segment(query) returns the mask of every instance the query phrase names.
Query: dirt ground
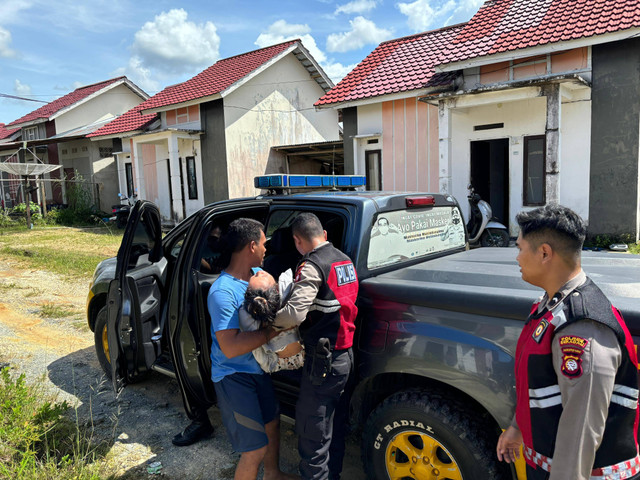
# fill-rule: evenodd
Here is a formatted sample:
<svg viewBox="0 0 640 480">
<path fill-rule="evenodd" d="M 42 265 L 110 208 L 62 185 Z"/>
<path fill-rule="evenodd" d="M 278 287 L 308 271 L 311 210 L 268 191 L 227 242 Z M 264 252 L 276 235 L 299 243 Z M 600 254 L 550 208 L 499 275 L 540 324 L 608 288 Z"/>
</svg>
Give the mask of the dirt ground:
<svg viewBox="0 0 640 480">
<path fill-rule="evenodd" d="M 188 424 L 176 381 L 155 373 L 142 383 L 128 386 L 117 400 L 114 395 L 111 384 L 103 374 L 95 355 L 93 335 L 86 324 L 84 310 L 89 280 L 72 282 L 51 273 L 26 269 L 15 261 L 0 257 L 0 365 L 8 364 L 32 380 L 42 377 L 46 387 L 59 401 L 66 400 L 74 406 L 71 414 L 79 424 L 88 426 L 95 441 L 106 441 L 111 446 L 107 458 L 124 478 L 160 478 L 193 480 L 208 479 L 232 479 L 238 455 L 233 452 L 226 438 L 218 409 L 214 407 L 208 411 L 216 432 L 211 438 L 191 446 L 178 448 L 171 444 L 171 438 Z M 292 424 L 283 418 L 281 430 L 281 468 L 288 473 L 296 473 L 298 460 L 295 435 Z M 364 480 L 357 438 L 353 435 L 348 444 L 342 478 L 352 480 Z M 43 304 L 50 308 L 44 311 L 65 312 L 62 318 L 43 317 Z M 158 473 L 150 474 L 147 469 L 155 462 L 160 462 L 161 468 Z"/>
</svg>

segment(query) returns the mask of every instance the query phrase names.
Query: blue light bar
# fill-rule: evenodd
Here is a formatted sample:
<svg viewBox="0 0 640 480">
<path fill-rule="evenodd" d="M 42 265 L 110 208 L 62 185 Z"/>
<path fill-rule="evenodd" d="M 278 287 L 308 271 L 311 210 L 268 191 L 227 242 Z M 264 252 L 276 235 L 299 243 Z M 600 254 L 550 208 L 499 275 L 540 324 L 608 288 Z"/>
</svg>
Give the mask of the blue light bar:
<svg viewBox="0 0 640 480">
<path fill-rule="evenodd" d="M 277 175 L 268 175 L 258 176 L 254 178 L 254 184 L 255 188 L 268 190 L 290 188 L 311 188 L 319 190 L 334 188 L 350 188 L 366 186 L 366 177 L 358 175 L 287 175 L 279 174 Z"/>
</svg>

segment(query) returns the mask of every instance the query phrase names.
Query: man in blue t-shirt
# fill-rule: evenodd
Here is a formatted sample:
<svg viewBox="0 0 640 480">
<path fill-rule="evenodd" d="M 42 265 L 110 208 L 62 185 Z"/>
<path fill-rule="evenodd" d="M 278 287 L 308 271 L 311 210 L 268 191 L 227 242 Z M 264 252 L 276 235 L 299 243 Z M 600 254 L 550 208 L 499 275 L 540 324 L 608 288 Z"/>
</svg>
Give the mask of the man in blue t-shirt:
<svg viewBox="0 0 640 480">
<path fill-rule="evenodd" d="M 212 346 L 211 351 L 212 377 L 223 422 L 234 451 L 242 453 L 235 472 L 234 480 L 256 479 L 260 464 L 264 461 L 264 479 L 294 479 L 298 477 L 282 473 L 279 469 L 279 408 L 269 375 L 264 373 L 251 352 L 276 336 L 278 332 L 272 328 L 260 329 L 256 331 L 240 331 L 238 313 L 242 305 L 250 277 L 257 272 L 264 259 L 266 238 L 261 223 L 252 219 L 242 218 L 231 222 L 225 238 L 226 244 L 231 253 L 230 263 L 211 287 L 207 299 L 209 312 L 212 320 Z"/>
</svg>

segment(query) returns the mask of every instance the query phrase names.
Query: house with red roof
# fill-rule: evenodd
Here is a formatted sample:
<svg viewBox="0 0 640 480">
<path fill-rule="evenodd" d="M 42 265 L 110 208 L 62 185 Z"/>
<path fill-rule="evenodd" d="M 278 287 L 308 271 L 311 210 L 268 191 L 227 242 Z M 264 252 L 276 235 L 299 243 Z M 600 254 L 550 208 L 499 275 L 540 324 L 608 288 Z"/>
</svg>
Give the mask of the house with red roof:
<svg viewBox="0 0 640 480">
<path fill-rule="evenodd" d="M 156 203 L 166 221 L 179 221 L 209 203 L 228 198 L 256 195 L 252 176 L 268 173 L 287 173 L 288 165 L 284 154 L 271 147 L 280 145 L 301 144 L 339 139 L 338 112 L 330 110 L 317 112 L 312 104 L 333 87 L 333 83 L 298 39 L 220 60 L 194 77 L 178 85 L 170 86 L 91 134 L 90 138 L 97 141 L 120 139 L 124 148 L 117 157 L 121 191 Z"/>
<path fill-rule="evenodd" d="M 4 127 L 14 132 L 13 141 L 3 142 L 0 138 L 0 160 L 27 162 L 39 162 L 61 165 L 60 169 L 44 175 L 44 192 L 38 191 L 33 193 L 32 200 L 42 203 L 61 205 L 68 203 L 68 190 L 81 179 L 86 183 L 94 197 L 96 206 L 105 211 L 109 211 L 112 204 L 118 200 L 118 175 L 113 152 L 121 150 L 120 144 L 111 140 L 96 142 L 87 139 L 88 135 L 148 98 L 147 94 L 124 76 L 81 87 L 27 114 Z M 24 197 L 20 190 L 20 183 L 11 178 L 1 182 L 13 201 L 24 202 Z"/>
<path fill-rule="evenodd" d="M 376 168 L 366 161 L 371 139 L 378 142 L 382 188 L 411 188 L 415 176 L 420 177 L 417 188 L 453 193 L 468 216 L 467 184 L 472 183 L 479 194 L 492 205 L 494 215 L 516 235 L 515 215 L 519 211 L 554 202 L 571 207 L 589 221 L 589 233 L 633 234 L 637 240 L 640 227 L 638 170 L 640 119 L 640 77 L 637 72 L 640 59 L 640 7 L 635 0 L 487 0 L 468 23 L 383 43 L 331 91 L 315 104 L 320 108 L 341 108 L 344 121 L 345 161 L 351 148 L 356 173 L 368 173 Z M 434 113 L 425 120 L 414 120 L 412 100 L 396 97 L 410 90 Z M 448 32 L 443 47 L 424 49 L 417 58 L 409 45 Z M 429 67 L 429 75 L 418 76 Z"/>
</svg>

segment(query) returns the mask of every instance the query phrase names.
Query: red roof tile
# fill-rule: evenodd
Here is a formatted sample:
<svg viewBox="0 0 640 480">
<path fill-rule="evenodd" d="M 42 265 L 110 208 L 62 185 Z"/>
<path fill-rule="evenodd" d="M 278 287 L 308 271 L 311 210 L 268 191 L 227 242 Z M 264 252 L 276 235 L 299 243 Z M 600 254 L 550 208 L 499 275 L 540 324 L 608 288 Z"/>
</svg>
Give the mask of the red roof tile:
<svg viewBox="0 0 640 480">
<path fill-rule="evenodd" d="M 461 24 L 411 36 L 383 42 L 332 89 L 314 104 L 318 106 L 360 100 L 392 93 L 404 92 L 447 83 L 452 78 L 450 74 L 435 74 L 434 66 L 445 60 L 442 54 L 451 41 L 463 28 L 465 24 Z"/>
<path fill-rule="evenodd" d="M 637 0 L 536 0 L 488 0 L 467 24 L 453 41 L 445 55 L 447 64 L 493 54 L 542 45 L 616 32 L 640 26 L 640 7 Z"/>
<path fill-rule="evenodd" d="M 52 116 L 59 111 L 71 105 L 108 86 L 127 77 L 122 76 L 112 79 L 79 88 L 72 92 L 49 103 L 10 123 L 9 126 L 32 121 L 40 119 L 45 120 Z"/>
<path fill-rule="evenodd" d="M 11 129 L 6 127 L 4 123 L 0 123 L 0 140 L 10 137 L 12 134 L 19 130 L 19 128 L 17 128 Z"/>
<path fill-rule="evenodd" d="M 145 109 L 151 109 L 181 103 L 217 94 L 227 89 L 300 40 L 293 40 L 221 60 L 194 77 L 179 85 L 179 88 L 165 89 L 146 101 Z"/>
<path fill-rule="evenodd" d="M 194 77 L 182 83 L 170 86 L 91 134 L 87 137 L 94 137 L 119 134 L 141 130 L 159 116 L 155 114 L 142 115 L 140 111 L 176 104 L 209 96 L 222 92 L 300 40 L 294 40 L 280 44 L 221 60 Z"/>
</svg>

